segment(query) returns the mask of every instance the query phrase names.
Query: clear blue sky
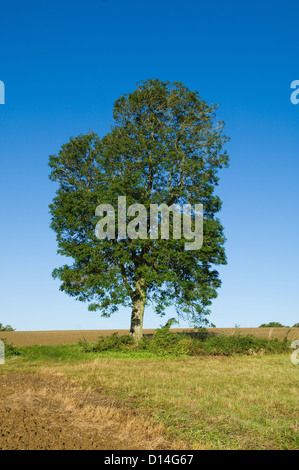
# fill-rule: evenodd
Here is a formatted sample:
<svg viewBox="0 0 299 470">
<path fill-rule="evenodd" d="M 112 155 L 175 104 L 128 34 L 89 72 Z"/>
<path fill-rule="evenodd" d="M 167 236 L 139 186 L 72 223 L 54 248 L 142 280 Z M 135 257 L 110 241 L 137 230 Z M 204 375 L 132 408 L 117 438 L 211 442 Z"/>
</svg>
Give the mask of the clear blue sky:
<svg viewBox="0 0 299 470">
<path fill-rule="evenodd" d="M 93 130 L 101 136 L 108 131 L 112 122 L 113 103 L 121 95 L 134 89 L 138 81 L 150 78 L 183 82 L 209 102 L 220 103 L 218 117 L 226 121 L 226 133 L 232 138 L 227 147 L 231 160 L 229 169 L 222 170 L 218 193 L 223 201 L 223 209 L 219 215 L 225 228 L 228 265 L 220 268 L 222 286 L 212 308 L 210 320 L 220 327 L 254 327 L 264 322 L 277 321 L 290 325 L 299 321 L 299 235 L 298 197 L 299 149 L 299 105 L 290 104 L 291 82 L 299 79 L 298 54 L 298 30 L 299 4 L 294 1 L 233 1 L 163 0 L 139 1 L 135 0 L 25 1 L 1 2 L 0 23 L 0 78 L 6 86 L 6 104 L 0 105 L 1 207 L 0 322 L 13 325 L 17 330 L 128 328 L 130 311 L 124 310 L 109 319 L 101 318 L 97 312 L 88 312 L 87 305 L 75 301 L 59 291 L 59 284 L 51 278 L 51 271 L 65 261 L 56 252 L 55 234 L 49 229 L 50 219 L 48 209 L 55 192 L 54 184 L 48 180 L 48 155 L 56 152 L 70 137 Z M 156 327 L 165 321 L 148 309 L 145 318 L 145 327 Z"/>
</svg>

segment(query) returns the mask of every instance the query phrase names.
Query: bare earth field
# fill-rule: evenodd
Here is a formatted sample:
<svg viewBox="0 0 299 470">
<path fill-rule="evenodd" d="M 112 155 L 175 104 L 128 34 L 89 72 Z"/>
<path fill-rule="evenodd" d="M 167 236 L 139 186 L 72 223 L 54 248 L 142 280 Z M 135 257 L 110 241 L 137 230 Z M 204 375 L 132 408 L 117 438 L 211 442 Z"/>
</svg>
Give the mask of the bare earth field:
<svg viewBox="0 0 299 470">
<path fill-rule="evenodd" d="M 130 330 L 61 330 L 59 331 L 22 331 L 0 332 L 0 339 L 5 339 L 16 346 L 50 345 L 73 344 L 81 340 L 85 340 L 89 342 L 96 342 L 99 336 L 111 335 L 112 333 L 117 332 L 121 335 L 128 335 Z M 288 340 L 294 340 L 299 338 L 299 328 L 213 328 L 208 330 L 211 334 L 232 335 L 253 335 L 260 338 L 276 338 L 283 340 L 287 334 Z M 153 334 L 155 330 L 153 329 L 144 330 L 144 334 Z M 181 332 L 189 330 L 173 329 L 171 331 Z"/>
<path fill-rule="evenodd" d="M 172 449 L 171 445 L 164 439 L 162 426 L 152 427 L 132 412 L 119 406 L 109 398 L 105 398 L 95 391 L 84 390 L 61 374 L 39 373 L 13 374 L 0 375 L 0 450 L 113 450 Z"/>
</svg>

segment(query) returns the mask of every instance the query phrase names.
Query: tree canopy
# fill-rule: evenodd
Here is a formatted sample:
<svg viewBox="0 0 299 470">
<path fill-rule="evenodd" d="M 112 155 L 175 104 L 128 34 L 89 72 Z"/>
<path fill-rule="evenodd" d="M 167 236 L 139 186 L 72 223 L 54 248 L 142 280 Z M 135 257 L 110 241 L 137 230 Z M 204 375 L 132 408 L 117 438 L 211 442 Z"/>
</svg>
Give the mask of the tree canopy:
<svg viewBox="0 0 299 470">
<path fill-rule="evenodd" d="M 268 322 L 270 323 L 265 323 L 260 325 L 259 327 L 277 327 L 290 328 L 289 326 L 281 324 L 280 322 Z M 295 323 L 292 327 L 292 328 L 297 327 L 299 327 L 299 323 Z"/>
<path fill-rule="evenodd" d="M 10 325 L 3 325 L 1 322 L 0 325 L 0 331 L 15 331 L 13 327 Z"/>
</svg>

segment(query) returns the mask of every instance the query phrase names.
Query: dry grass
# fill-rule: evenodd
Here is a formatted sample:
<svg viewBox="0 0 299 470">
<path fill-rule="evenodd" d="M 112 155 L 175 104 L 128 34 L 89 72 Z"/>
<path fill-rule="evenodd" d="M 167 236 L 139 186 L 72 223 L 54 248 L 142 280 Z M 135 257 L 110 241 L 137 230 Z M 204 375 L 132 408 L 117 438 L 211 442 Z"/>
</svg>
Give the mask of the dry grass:
<svg viewBox="0 0 299 470">
<path fill-rule="evenodd" d="M 80 426 L 91 426 L 111 436 L 119 432 L 119 443 L 132 438 L 129 442 L 151 449 L 157 446 L 169 449 L 273 449 L 299 449 L 298 366 L 292 365 L 289 354 L 264 356 L 202 357 L 166 358 L 111 356 L 80 356 L 59 361 L 52 357 L 48 362 L 43 357 L 38 361 L 31 361 L 20 357 L 12 358 L 1 370 L 16 375 L 21 371 L 29 373 L 34 372 L 39 378 L 56 377 L 60 384 L 53 392 L 43 386 L 35 393 L 35 399 L 43 400 L 47 394 L 50 403 L 55 403 L 62 414 L 64 410 L 76 410 L 76 423 Z M 74 389 L 64 387 L 65 376 L 71 380 Z M 107 428 L 103 427 L 103 419 L 109 423 Z M 77 396 L 76 389 L 85 394 Z M 97 403 L 93 401 L 96 395 Z"/>
<path fill-rule="evenodd" d="M 77 363 L 67 367 L 63 366 L 59 370 L 74 377 L 82 384 L 110 395 L 132 407 L 140 409 L 145 414 L 166 427 L 173 439 L 183 440 L 187 445 L 196 448 L 231 449 L 299 449 L 298 372 L 287 355 L 265 357 L 211 358 L 192 358 L 159 360 L 100 358 L 90 363 Z"/>
</svg>

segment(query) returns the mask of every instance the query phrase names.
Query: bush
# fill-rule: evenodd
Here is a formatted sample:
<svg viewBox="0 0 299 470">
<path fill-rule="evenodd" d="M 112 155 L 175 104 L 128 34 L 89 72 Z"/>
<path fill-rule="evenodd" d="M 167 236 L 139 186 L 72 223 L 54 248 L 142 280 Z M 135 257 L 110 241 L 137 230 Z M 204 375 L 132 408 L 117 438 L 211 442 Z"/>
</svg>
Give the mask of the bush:
<svg viewBox="0 0 299 470">
<path fill-rule="evenodd" d="M 188 345 L 185 340 L 185 338 L 181 338 L 179 334 L 170 332 L 170 327 L 175 323 L 175 319 L 170 319 L 165 325 L 155 331 L 153 337 L 150 341 L 148 347 L 150 351 L 159 355 L 177 355 L 188 354 Z"/>
<path fill-rule="evenodd" d="M 20 355 L 20 353 L 19 351 L 13 344 L 7 343 L 6 339 L 2 338 L 0 338 L 0 340 L 4 343 L 5 347 L 5 357 L 10 357 Z"/>
<path fill-rule="evenodd" d="M 117 332 L 109 336 L 101 336 L 98 338 L 98 342 L 92 345 L 84 341 L 78 342 L 85 352 L 94 352 L 115 351 L 124 351 L 130 349 L 130 346 L 133 346 L 133 338 L 130 336 L 125 336 L 119 337 Z"/>
<path fill-rule="evenodd" d="M 15 331 L 14 328 L 13 329 L 11 325 L 6 325 L 6 326 L 1 323 L 0 324 L 0 331 Z"/>
<path fill-rule="evenodd" d="M 281 328 L 281 327 L 285 328 L 289 328 L 290 327 L 280 324 L 282 323 L 276 322 L 271 322 L 267 324 L 263 324 L 258 327 L 276 327 Z"/>
<path fill-rule="evenodd" d="M 119 337 L 117 332 L 109 336 L 101 336 L 96 344 L 90 344 L 86 342 L 79 342 L 85 352 L 103 352 L 110 351 L 115 352 L 146 351 L 152 354 L 160 356 L 179 356 L 218 355 L 231 356 L 237 354 L 257 355 L 290 352 L 290 343 L 286 338 L 282 341 L 275 339 L 267 339 L 257 338 L 253 336 L 227 336 L 217 335 L 210 333 L 203 329 L 182 333 L 176 333 L 169 331 L 175 319 L 171 319 L 163 326 L 155 331 L 154 335 L 150 337 L 144 336 L 142 342 L 138 345 L 135 344 L 131 336 L 125 336 Z"/>
<path fill-rule="evenodd" d="M 252 355 L 259 354 L 280 353 L 289 351 L 289 345 L 287 340 L 280 341 L 277 339 L 263 339 L 252 336 L 220 336 L 211 336 L 203 341 L 193 341 L 191 348 L 191 353 L 197 355 L 203 354 L 216 355 L 221 355 L 230 356 L 236 354 L 248 354 Z"/>
</svg>

